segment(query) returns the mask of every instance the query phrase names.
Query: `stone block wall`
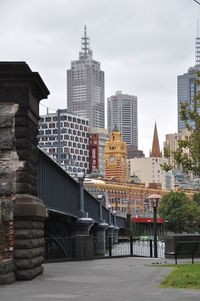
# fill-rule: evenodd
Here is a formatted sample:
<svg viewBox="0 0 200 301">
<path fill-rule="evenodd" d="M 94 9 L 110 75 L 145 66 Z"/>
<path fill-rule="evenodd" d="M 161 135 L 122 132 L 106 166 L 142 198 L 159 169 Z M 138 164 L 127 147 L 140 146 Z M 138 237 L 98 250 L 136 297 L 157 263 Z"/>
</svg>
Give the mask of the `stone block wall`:
<svg viewBox="0 0 200 301">
<path fill-rule="evenodd" d="M 3 103 L 5 104 L 0 104 L 0 284 L 4 284 L 11 283 L 15 280 L 15 274 L 14 272 L 15 268 L 13 260 L 14 236 L 14 232 L 13 209 L 14 207 L 13 196 L 15 192 L 15 187 L 16 171 L 19 165 L 18 158 L 16 151 L 13 147 L 15 139 L 14 137 L 15 135 L 14 127 L 15 123 L 15 115 L 17 111 L 18 106 L 14 104 L 7 104 Z"/>
</svg>

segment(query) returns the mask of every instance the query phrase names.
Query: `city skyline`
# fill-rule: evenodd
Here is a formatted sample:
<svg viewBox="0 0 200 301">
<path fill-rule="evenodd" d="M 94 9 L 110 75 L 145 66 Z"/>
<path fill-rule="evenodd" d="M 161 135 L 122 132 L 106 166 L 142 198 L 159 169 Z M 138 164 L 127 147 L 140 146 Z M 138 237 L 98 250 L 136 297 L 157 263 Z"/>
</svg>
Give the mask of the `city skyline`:
<svg viewBox="0 0 200 301">
<path fill-rule="evenodd" d="M 191 0 L 170 0 L 164 3 L 157 0 L 149 0 L 148 4 L 144 1 L 103 1 L 99 2 L 83 1 L 59 1 L 59 5 L 55 5 L 54 1 L 28 2 L 21 0 L 16 3 L 9 1 L 2 1 L 0 5 L 1 23 L 1 47 L 0 52 L 2 61 L 26 61 L 32 69 L 40 73 L 51 93 L 48 100 L 42 101 L 42 105 L 46 105 L 55 110 L 66 108 L 66 71 L 70 66 L 70 62 L 77 59 L 77 54 L 80 48 L 80 39 L 85 23 L 87 26 L 96 60 L 101 62 L 101 66 L 105 73 L 105 99 L 117 90 L 121 90 L 125 93 L 138 96 L 138 125 L 139 149 L 143 149 L 147 156 L 151 147 L 152 133 L 155 121 L 157 122 L 158 132 L 161 149 L 166 133 L 172 133 L 177 132 L 177 76 L 184 73 L 195 64 L 195 53 L 196 21 L 200 14 L 200 6 Z M 46 109 L 41 105 L 41 114 L 45 113 Z M 45 14 L 37 13 L 44 10 Z M 21 18 L 24 14 L 27 18 Z"/>
</svg>

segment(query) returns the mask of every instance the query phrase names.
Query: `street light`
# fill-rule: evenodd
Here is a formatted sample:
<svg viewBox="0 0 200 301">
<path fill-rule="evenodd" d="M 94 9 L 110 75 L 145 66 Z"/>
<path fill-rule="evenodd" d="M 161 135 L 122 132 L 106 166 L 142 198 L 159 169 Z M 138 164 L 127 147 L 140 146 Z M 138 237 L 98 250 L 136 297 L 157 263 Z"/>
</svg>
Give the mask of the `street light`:
<svg viewBox="0 0 200 301">
<path fill-rule="evenodd" d="M 109 212 L 109 225 L 111 225 L 111 212 L 110 211 L 111 207 L 110 202 L 107 207 Z"/>
<path fill-rule="evenodd" d="M 193 221 L 193 227 L 194 233 L 195 235 L 195 231 L 196 221 Z"/>
<path fill-rule="evenodd" d="M 153 226 L 154 242 L 154 257 L 157 258 L 157 205 L 158 201 L 159 200 L 155 199 L 153 201 L 153 207 L 154 217 L 153 222 L 154 220 Z"/>
<path fill-rule="evenodd" d="M 167 235 L 167 230 L 168 226 L 167 228 L 168 220 L 165 220 L 164 223 L 164 235 Z"/>
<path fill-rule="evenodd" d="M 152 201 L 153 207 L 153 227 L 154 243 L 154 258 L 157 258 L 158 253 L 157 250 L 157 208 L 159 199 L 161 199 L 161 196 L 156 194 L 153 194 L 149 196 L 148 199 Z"/>
<path fill-rule="evenodd" d="M 98 195 L 97 199 L 98 197 L 100 207 L 99 208 L 99 214 L 100 222 L 103 222 L 102 211 L 102 203 L 103 195 Z"/>
<path fill-rule="evenodd" d="M 79 210 L 82 218 L 83 217 L 84 217 L 84 192 L 83 183 L 85 176 L 86 175 L 82 172 L 78 172 L 77 176 L 79 184 Z"/>
<path fill-rule="evenodd" d="M 116 211 L 115 210 L 113 211 L 114 217 L 114 226 L 116 226 Z"/>
</svg>

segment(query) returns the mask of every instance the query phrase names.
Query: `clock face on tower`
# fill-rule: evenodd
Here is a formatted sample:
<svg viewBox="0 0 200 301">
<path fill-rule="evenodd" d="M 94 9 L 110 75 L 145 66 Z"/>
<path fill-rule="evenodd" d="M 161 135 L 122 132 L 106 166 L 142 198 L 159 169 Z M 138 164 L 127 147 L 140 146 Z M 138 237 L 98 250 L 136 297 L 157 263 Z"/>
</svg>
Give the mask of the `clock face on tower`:
<svg viewBox="0 0 200 301">
<path fill-rule="evenodd" d="M 110 161 L 112 164 L 115 160 L 115 157 L 114 156 L 110 156 Z"/>
</svg>

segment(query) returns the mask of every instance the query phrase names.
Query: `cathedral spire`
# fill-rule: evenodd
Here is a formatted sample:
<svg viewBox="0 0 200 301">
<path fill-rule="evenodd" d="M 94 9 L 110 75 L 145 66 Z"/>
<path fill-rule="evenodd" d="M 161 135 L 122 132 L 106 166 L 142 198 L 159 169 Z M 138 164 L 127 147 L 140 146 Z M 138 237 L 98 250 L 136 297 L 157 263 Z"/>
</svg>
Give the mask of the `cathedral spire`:
<svg viewBox="0 0 200 301">
<path fill-rule="evenodd" d="M 155 121 L 154 133 L 153 138 L 152 148 L 152 152 L 150 152 L 150 157 L 162 157 L 162 152 L 160 150 L 158 135 L 157 130 L 157 126 Z"/>
</svg>

